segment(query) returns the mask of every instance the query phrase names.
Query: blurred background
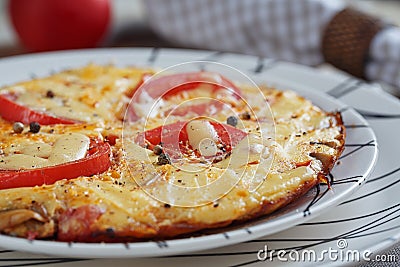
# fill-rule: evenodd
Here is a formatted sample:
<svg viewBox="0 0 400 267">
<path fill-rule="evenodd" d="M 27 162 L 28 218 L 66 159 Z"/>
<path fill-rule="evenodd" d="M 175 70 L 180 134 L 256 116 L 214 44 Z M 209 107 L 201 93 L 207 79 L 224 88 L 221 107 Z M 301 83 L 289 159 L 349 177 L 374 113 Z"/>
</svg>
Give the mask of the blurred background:
<svg viewBox="0 0 400 267">
<path fill-rule="evenodd" d="M 103 35 L 95 46 L 102 47 L 157 46 L 163 46 L 164 42 L 155 35 L 150 29 L 148 25 L 144 8 L 141 0 L 112 0 L 104 2 L 109 2 L 110 6 L 111 17 L 105 19 L 108 23 Z M 20 41 L 11 21 L 11 16 L 9 8 L 9 2 L 14 0 L 0 0 L 0 57 L 13 55 L 30 52 Z"/>
<path fill-rule="evenodd" d="M 103 21 L 97 21 L 97 24 L 92 26 L 98 31 L 97 36 L 92 36 L 91 43 L 83 44 L 77 43 L 73 44 L 75 48 L 96 46 L 99 47 L 174 47 L 174 45 L 159 37 L 150 29 L 144 6 L 142 0 L 109 0 L 108 3 L 111 16 L 105 18 L 103 17 Z M 62 49 L 61 44 L 53 44 L 49 47 L 40 44 L 36 44 L 40 49 L 29 47 L 28 49 L 26 44 L 22 44 L 11 21 L 11 17 L 8 6 L 9 0 L 0 0 L 0 57 L 15 55 L 30 52 Z M 347 3 L 360 7 L 373 14 L 383 17 L 400 25 L 400 1 L 374 0 L 347 0 Z M 37 35 L 40 30 L 34 27 L 27 16 L 24 16 L 24 10 L 17 5 L 29 4 L 30 0 L 10 0 L 15 2 L 16 7 L 13 13 L 19 20 L 19 24 L 26 39 L 33 39 L 33 35 Z M 62 36 L 57 39 L 64 44 L 73 43 L 73 40 L 66 40 Z M 75 5 L 79 5 L 79 1 L 69 1 L 63 1 L 68 4 L 71 8 Z M 104 7 L 87 7 L 90 9 L 97 8 L 102 12 L 106 12 Z M 84 34 L 85 29 L 79 29 Z M 73 28 L 75 25 L 66 25 Z"/>
</svg>

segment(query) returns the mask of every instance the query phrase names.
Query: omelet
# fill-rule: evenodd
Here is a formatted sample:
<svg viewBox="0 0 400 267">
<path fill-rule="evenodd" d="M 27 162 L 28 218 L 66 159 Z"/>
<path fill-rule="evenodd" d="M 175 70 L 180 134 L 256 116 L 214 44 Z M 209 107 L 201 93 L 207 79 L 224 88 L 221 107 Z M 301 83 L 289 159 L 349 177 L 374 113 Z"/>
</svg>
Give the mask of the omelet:
<svg viewBox="0 0 400 267">
<path fill-rule="evenodd" d="M 155 70 L 130 67 L 121 68 L 110 65 L 104 66 L 91 64 L 82 68 L 67 70 L 44 78 L 40 78 L 5 87 L 0 90 L 0 130 L 0 230 L 2 234 L 33 239 L 82 242 L 121 242 L 171 238 L 205 229 L 225 227 L 234 222 L 243 222 L 272 213 L 299 198 L 317 184 L 324 182 L 344 149 L 345 131 L 340 113 L 328 113 L 292 91 L 282 91 L 262 85 L 237 84 L 218 74 L 205 72 L 155 75 Z M 10 107 L 17 111 L 10 114 Z"/>
</svg>

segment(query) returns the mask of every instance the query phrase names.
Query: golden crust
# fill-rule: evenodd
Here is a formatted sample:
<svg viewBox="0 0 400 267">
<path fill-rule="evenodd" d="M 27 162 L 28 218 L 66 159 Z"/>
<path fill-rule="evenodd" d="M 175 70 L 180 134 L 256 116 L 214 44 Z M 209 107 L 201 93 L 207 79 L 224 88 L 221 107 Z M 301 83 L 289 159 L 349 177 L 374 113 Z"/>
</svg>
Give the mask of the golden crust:
<svg viewBox="0 0 400 267">
<path fill-rule="evenodd" d="M 169 238 L 206 229 L 223 227 L 235 222 L 243 222 L 271 213 L 297 199 L 318 183 L 334 166 L 344 148 L 345 130 L 340 113 L 327 113 L 292 92 L 283 92 L 269 88 L 264 88 L 263 93 L 271 108 L 275 125 L 273 136 L 268 129 L 264 131 L 272 136 L 268 142 L 259 144 L 274 151 L 274 157 L 260 177 L 255 175 L 267 160 L 254 161 L 239 169 L 244 174 L 229 190 L 212 202 L 189 206 L 170 205 L 158 200 L 163 197 L 176 203 L 179 190 L 174 193 L 160 195 L 155 197 L 152 192 L 164 192 L 168 181 L 182 180 L 190 184 L 193 177 L 188 174 L 182 175 L 171 166 L 154 166 L 154 154 L 148 162 L 138 159 L 127 160 L 123 155 L 125 147 L 121 139 L 123 128 L 118 101 L 126 102 L 124 90 L 131 90 L 138 81 L 141 73 L 148 73 L 150 70 L 127 69 L 118 69 L 111 66 L 97 66 L 91 65 L 85 68 L 69 71 L 41 80 L 37 80 L 18 85 L 39 90 L 38 84 L 49 82 L 68 89 L 71 80 L 76 84 L 91 84 L 84 88 L 91 88 L 87 94 L 91 95 L 101 92 L 115 96 L 116 101 L 104 111 L 114 115 L 92 121 L 85 124 L 73 125 L 44 126 L 39 134 L 23 134 L 24 141 L 52 143 L 59 134 L 69 132 L 80 132 L 90 136 L 105 138 L 109 136 L 117 137 L 117 143 L 112 147 L 113 163 L 110 169 L 104 173 L 90 177 L 80 177 L 68 181 L 61 180 L 52 185 L 45 185 L 32 188 L 21 188 L 0 190 L 0 221 L 8 222 L 0 225 L 0 231 L 5 234 L 30 238 L 43 238 L 64 241 L 97 242 L 117 242 Z M 1 119 L 0 124 L 1 131 L 0 136 L 1 149 L 5 151 L 12 145 L 20 142 L 21 136 L 12 132 L 12 124 Z M 256 140 L 264 130 L 252 119 L 244 122 L 244 126 Z M 139 176 L 144 173 L 160 175 L 160 179 L 152 180 L 142 184 Z M 210 172 L 216 175 L 226 167 L 225 162 L 221 161 L 213 166 Z M 122 89 L 115 84 L 122 76 L 129 80 L 129 85 Z M 147 122 L 155 127 L 160 124 L 159 118 L 153 118 Z M 20 213 L 19 221 L 9 215 L 16 210 Z M 132 126 L 132 132 L 139 131 L 143 127 L 139 124 Z M 216 114 L 218 120 L 225 120 L 227 113 Z M 245 109 L 238 105 L 233 107 L 239 113 Z M 244 88 L 251 98 L 253 90 Z M 79 218 L 86 218 L 88 223 L 83 223 Z M 254 184 L 257 177 L 262 181 Z M 233 151 L 232 158 L 238 155 Z"/>
</svg>

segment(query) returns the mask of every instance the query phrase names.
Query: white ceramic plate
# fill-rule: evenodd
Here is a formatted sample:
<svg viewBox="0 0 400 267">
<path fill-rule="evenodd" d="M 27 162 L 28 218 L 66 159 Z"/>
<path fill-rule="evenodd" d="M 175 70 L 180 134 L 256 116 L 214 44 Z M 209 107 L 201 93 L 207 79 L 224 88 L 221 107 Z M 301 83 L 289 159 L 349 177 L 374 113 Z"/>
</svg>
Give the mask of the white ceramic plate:
<svg viewBox="0 0 400 267">
<path fill-rule="evenodd" d="M 105 49 L 103 50 L 86 50 L 19 56 L 0 60 L 0 83 L 4 85 L 39 76 L 45 76 L 60 70 L 81 66 L 93 62 L 100 64 L 107 64 L 111 63 L 122 66 L 130 65 L 162 67 L 167 67 L 180 63 L 196 60 L 207 60 L 220 62 L 241 70 L 256 81 L 276 86 L 280 89 L 291 89 L 312 100 L 315 104 L 328 111 L 342 110 L 344 122 L 348 127 L 346 141 L 346 147 L 339 164 L 332 171 L 333 184 L 330 191 L 323 185 L 314 189 L 297 201 L 270 216 L 235 226 L 211 231 L 204 235 L 158 242 L 144 242 L 124 244 L 101 244 L 67 243 L 37 240 L 33 241 L 1 235 L 0 246 L 7 249 L 73 257 L 116 258 L 173 255 L 225 246 L 251 240 L 253 241 L 230 247 L 234 252 L 211 255 L 200 253 L 198 257 L 209 258 L 224 255 L 250 255 L 253 250 L 252 260 L 256 260 L 257 248 L 263 249 L 264 245 L 257 238 L 290 228 L 292 229 L 275 235 L 284 236 L 299 229 L 307 229 L 311 237 L 316 236 L 329 242 L 340 236 L 330 226 L 336 226 L 341 222 L 322 224 L 310 224 L 294 227 L 323 213 L 329 218 L 334 214 L 333 218 L 346 220 L 350 215 L 348 209 L 337 213 L 337 210 L 343 210 L 343 206 L 335 207 L 360 188 L 371 172 L 377 157 L 377 141 L 373 131 L 366 120 L 352 108 L 354 104 L 349 101 L 344 104 L 334 97 L 347 96 L 368 86 L 343 76 L 330 75 L 292 64 L 232 54 L 225 54 L 207 51 L 149 49 Z M 367 204 L 352 212 L 355 217 L 360 209 L 368 213 L 375 209 L 379 202 L 373 205 Z M 246 253 L 236 252 L 235 248 L 242 245 L 252 248 Z M 185 257 L 178 257 L 184 264 Z M 233 265 L 232 261 L 227 261 L 226 265 Z M 161 259 L 156 259 L 154 265 Z M 330 95 L 322 93 L 327 91 Z"/>
</svg>

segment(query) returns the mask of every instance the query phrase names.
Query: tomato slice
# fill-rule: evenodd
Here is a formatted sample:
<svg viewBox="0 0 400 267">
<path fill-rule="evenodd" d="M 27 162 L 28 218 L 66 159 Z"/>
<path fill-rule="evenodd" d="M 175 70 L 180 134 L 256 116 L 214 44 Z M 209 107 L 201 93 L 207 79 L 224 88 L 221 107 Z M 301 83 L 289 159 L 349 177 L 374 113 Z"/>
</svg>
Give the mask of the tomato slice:
<svg viewBox="0 0 400 267">
<path fill-rule="evenodd" d="M 135 121 L 139 120 L 141 116 L 137 115 L 133 106 L 132 103 L 140 103 L 141 94 L 146 94 L 156 102 L 158 98 L 167 99 L 182 92 L 197 89 L 203 85 L 208 85 L 211 89 L 211 94 L 216 94 L 218 91 L 223 90 L 234 97 L 236 99 L 241 99 L 242 95 L 241 90 L 225 77 L 217 73 L 209 72 L 190 72 L 186 73 L 181 73 L 164 76 L 158 78 L 150 79 L 144 82 L 139 89 L 133 96 L 128 112 L 128 121 Z M 199 104 L 198 107 L 194 107 L 190 109 L 198 115 L 207 115 L 207 110 L 204 104 Z M 217 109 L 222 109 L 224 105 L 216 105 Z M 144 76 L 143 80 L 149 78 Z M 185 112 L 180 112 L 181 114 L 185 114 Z"/>
<path fill-rule="evenodd" d="M 85 158 L 78 160 L 58 165 L 35 169 L 29 170 L 21 170 L 17 171 L 11 170 L 0 170 L 0 189 L 6 189 L 10 188 L 39 186 L 45 184 L 52 184 L 61 179 L 72 179 L 81 176 L 90 176 L 101 173 L 107 170 L 111 165 L 110 154 L 111 156 L 111 149 L 109 144 L 105 142 L 92 141 L 89 149 Z"/>
<path fill-rule="evenodd" d="M 229 152 L 243 139 L 247 136 L 247 133 L 243 131 L 242 130 L 227 124 L 218 123 L 213 121 L 210 121 L 211 125 L 213 126 L 217 133 L 222 143 L 226 145 L 225 149 L 228 153 Z"/>
<path fill-rule="evenodd" d="M 163 150 L 173 158 L 179 157 L 176 155 L 186 154 L 191 148 L 189 142 L 188 134 L 186 128 L 187 122 L 179 121 L 174 123 L 157 127 L 146 131 L 140 134 L 136 137 L 135 142 L 151 150 L 153 149 L 155 145 L 162 144 Z M 230 153 L 235 146 L 243 139 L 247 136 L 247 133 L 239 129 L 229 125 L 213 121 L 207 120 L 212 125 L 218 136 L 220 143 L 224 148 L 224 153 Z"/>
<path fill-rule="evenodd" d="M 215 92 L 221 89 L 225 89 L 236 98 L 239 99 L 242 95 L 241 90 L 237 87 L 230 81 L 228 79 L 217 73 L 209 72 L 190 72 L 186 73 L 180 73 L 164 76 L 154 79 L 152 79 L 147 82 L 143 84 L 141 90 L 145 91 L 153 98 L 157 98 L 161 97 L 166 99 L 177 94 L 181 92 L 195 89 L 202 85 L 207 84 L 212 85 L 212 91 Z"/>
<path fill-rule="evenodd" d="M 163 146 L 167 146 L 176 145 L 173 147 L 178 148 L 179 140 L 184 142 L 188 140 L 187 133 L 185 127 L 187 123 L 179 121 L 171 124 L 165 125 L 146 131 L 142 133 L 137 136 L 135 141 L 140 145 L 145 147 L 151 150 L 153 149 L 155 145 L 163 144 Z"/>
<path fill-rule="evenodd" d="M 28 124 L 32 122 L 37 122 L 42 125 L 63 124 L 75 124 L 80 122 L 73 120 L 65 118 L 56 117 L 42 112 L 36 111 L 26 106 L 20 104 L 16 102 L 17 96 L 14 94 L 8 93 L 0 94 L 0 116 L 4 118 L 5 120 L 13 122 L 21 122 L 25 124 Z"/>
</svg>

